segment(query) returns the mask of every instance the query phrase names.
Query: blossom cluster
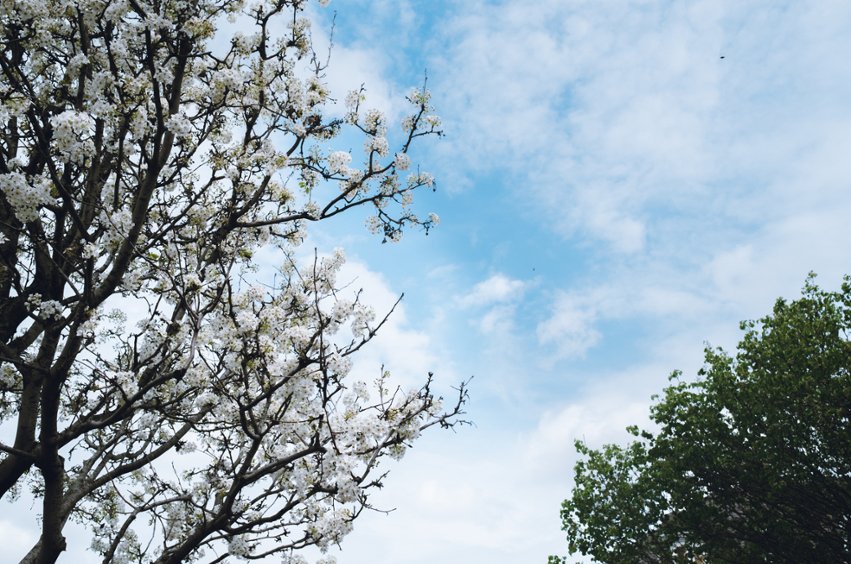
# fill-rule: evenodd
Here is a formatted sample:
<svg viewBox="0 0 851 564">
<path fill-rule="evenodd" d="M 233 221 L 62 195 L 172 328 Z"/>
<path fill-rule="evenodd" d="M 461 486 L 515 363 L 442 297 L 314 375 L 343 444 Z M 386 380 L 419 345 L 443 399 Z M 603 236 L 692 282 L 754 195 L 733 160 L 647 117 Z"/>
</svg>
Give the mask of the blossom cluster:
<svg viewBox="0 0 851 564">
<path fill-rule="evenodd" d="M 40 176 L 29 178 L 21 172 L 11 172 L 7 174 L 0 174 L 0 188 L 10 205 L 14 208 L 16 217 L 23 223 L 37 220 L 37 209 L 50 201 L 49 181 L 45 178 Z"/>
<path fill-rule="evenodd" d="M 13 366 L 7 363 L 0 366 L 0 389 L 5 390 L 11 389 L 17 385 L 19 380 L 19 375 Z"/>
<path fill-rule="evenodd" d="M 173 133 L 176 137 L 181 138 L 187 136 L 191 130 L 191 123 L 185 114 L 179 113 L 169 117 L 165 125 L 168 130 Z"/>
<path fill-rule="evenodd" d="M 329 156 L 328 161 L 328 167 L 331 172 L 335 174 L 346 174 L 349 169 L 348 165 L 351 161 L 351 156 L 348 152 L 338 151 Z"/>
<path fill-rule="evenodd" d="M 394 164 L 397 169 L 403 171 L 410 169 L 410 159 L 408 155 L 404 153 L 396 153 L 394 159 Z"/>
<path fill-rule="evenodd" d="M 364 119 L 364 129 L 373 135 L 379 137 L 383 137 L 387 135 L 386 123 L 386 119 L 383 113 L 379 110 L 371 109 L 367 113 Z"/>
<path fill-rule="evenodd" d="M 94 127 L 94 120 L 85 113 L 73 110 L 68 110 L 51 118 L 50 122 L 53 127 L 53 139 L 56 149 L 61 156 L 61 161 L 83 164 L 87 157 L 91 156 L 94 151 L 94 144 L 91 138 L 92 131 Z"/>
<path fill-rule="evenodd" d="M 364 151 L 369 154 L 374 151 L 381 157 L 386 157 L 389 153 L 389 145 L 386 138 L 378 136 L 369 136 L 364 143 Z"/>
<path fill-rule="evenodd" d="M 61 303 L 55 300 L 43 300 L 41 294 L 34 293 L 27 297 L 27 303 L 28 309 L 42 319 L 59 319 L 64 308 Z"/>
</svg>

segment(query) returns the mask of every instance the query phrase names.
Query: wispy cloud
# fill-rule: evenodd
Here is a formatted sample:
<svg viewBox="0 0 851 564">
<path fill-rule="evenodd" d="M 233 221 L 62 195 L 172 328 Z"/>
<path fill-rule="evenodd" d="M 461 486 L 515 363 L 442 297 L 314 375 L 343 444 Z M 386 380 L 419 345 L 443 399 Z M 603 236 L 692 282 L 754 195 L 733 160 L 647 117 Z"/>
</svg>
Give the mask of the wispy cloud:
<svg viewBox="0 0 851 564">
<path fill-rule="evenodd" d="M 542 345 L 555 344 L 556 352 L 553 359 L 580 357 L 599 341 L 602 335 L 594 326 L 599 314 L 598 305 L 571 295 L 562 294 L 557 297 L 553 306 L 551 317 L 538 325 L 537 334 L 539 341 Z"/>
<path fill-rule="evenodd" d="M 477 284 L 472 288 L 471 292 L 461 297 L 458 301 L 463 306 L 484 306 L 496 303 L 503 303 L 517 300 L 522 298 L 526 283 L 520 280 L 511 279 L 503 274 L 498 273 Z"/>
<path fill-rule="evenodd" d="M 444 37 L 453 46 L 435 59 L 446 74 L 441 82 L 456 125 L 455 135 L 443 149 L 445 162 L 463 176 L 495 168 L 517 176 L 519 203 L 545 218 L 557 232 L 604 242 L 617 251 L 631 253 L 652 250 L 675 216 L 691 217 L 692 229 L 709 229 L 719 213 L 739 228 L 755 219 L 771 221 L 815 203 L 801 192 L 801 172 L 806 170 L 808 194 L 835 193 L 831 184 L 851 175 L 847 159 L 836 159 L 838 146 L 847 148 L 849 74 L 842 56 L 850 47 L 851 8 L 840 2 L 797 2 L 781 8 L 772 2 L 741 3 L 712 0 L 684 3 L 625 0 L 605 3 L 549 1 L 491 4 L 473 3 L 448 25 Z M 838 197 L 845 208 L 851 207 L 848 195 Z"/>
</svg>

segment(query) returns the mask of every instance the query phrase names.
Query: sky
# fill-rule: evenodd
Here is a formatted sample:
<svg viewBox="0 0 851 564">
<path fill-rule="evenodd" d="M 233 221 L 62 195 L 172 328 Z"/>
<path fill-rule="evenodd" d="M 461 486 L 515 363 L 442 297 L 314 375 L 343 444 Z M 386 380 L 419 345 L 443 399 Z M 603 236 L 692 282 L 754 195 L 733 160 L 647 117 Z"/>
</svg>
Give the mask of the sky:
<svg viewBox="0 0 851 564">
<path fill-rule="evenodd" d="M 340 279 L 350 281 L 379 312 L 388 311 L 401 293 L 406 295 L 385 328 L 356 361 L 355 371 L 369 379 L 384 364 L 403 386 L 414 386 L 433 371 L 438 390 L 449 399 L 458 383 L 472 378 L 466 417 L 475 424 L 450 431 L 431 429 L 391 471 L 374 504 L 391 512 L 364 514 L 336 554 L 339 564 L 543 564 L 550 554 L 567 554 L 558 512 L 571 490 L 576 438 L 594 447 L 628 441 L 627 424 L 650 428 L 649 407 L 675 368 L 695 379 L 707 344 L 733 350 L 741 335 L 737 322 L 767 315 L 778 296 L 794 300 L 811 270 L 822 287 L 837 290 L 851 263 L 851 157 L 851 4 L 843 1 L 623 0 L 333 0 L 327 9 L 312 4 L 314 42 L 326 46 L 336 12 L 328 84 L 339 99 L 363 83 L 368 107 L 380 108 L 396 123 L 407 110 L 404 96 L 425 78 L 447 135 L 421 144 L 411 159 L 437 178 L 437 190 L 416 196 L 415 211 L 439 213 L 441 225 L 431 233 L 408 232 L 401 243 L 383 245 L 362 226 L 366 212 L 313 228 L 303 249 L 309 254 L 345 247 L 349 260 Z M 0 509 L 0 546 L 28 546 L 34 533 L 31 523 Z M 75 537 L 70 544 L 80 563 L 92 557 Z"/>
</svg>

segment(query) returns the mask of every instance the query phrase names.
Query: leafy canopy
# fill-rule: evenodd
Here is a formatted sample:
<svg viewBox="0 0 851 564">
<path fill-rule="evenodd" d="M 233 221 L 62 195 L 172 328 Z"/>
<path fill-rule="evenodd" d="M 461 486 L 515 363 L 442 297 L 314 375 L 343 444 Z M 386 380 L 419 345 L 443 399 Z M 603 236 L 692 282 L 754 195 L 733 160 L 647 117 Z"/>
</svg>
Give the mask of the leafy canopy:
<svg viewBox="0 0 851 564">
<path fill-rule="evenodd" d="M 851 559 L 851 482 L 851 284 L 848 277 L 838 293 L 820 290 L 809 276 L 800 299 L 790 303 L 778 299 L 772 315 L 740 325 L 746 332 L 734 358 L 720 349 L 706 348 L 706 363 L 697 382 L 682 382 L 678 371 L 670 377 L 677 382 L 665 390 L 661 401 L 651 409 L 651 418 L 659 427 L 659 433 L 627 429 L 639 439 L 626 447 L 608 445 L 598 452 L 577 441 L 577 450 L 587 458 L 576 463 L 574 495 L 563 503 L 561 515 L 571 554 L 577 551 L 609 564 L 697 562 L 757 563 L 846 562 Z"/>
</svg>

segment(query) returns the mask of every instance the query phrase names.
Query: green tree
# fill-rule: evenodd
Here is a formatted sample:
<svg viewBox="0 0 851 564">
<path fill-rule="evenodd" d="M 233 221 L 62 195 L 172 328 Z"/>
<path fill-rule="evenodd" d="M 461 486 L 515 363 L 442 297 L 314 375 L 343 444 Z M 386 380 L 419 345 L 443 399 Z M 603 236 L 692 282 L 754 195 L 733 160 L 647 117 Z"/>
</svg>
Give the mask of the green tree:
<svg viewBox="0 0 851 564">
<path fill-rule="evenodd" d="M 563 503 L 561 515 L 572 555 L 577 551 L 609 564 L 697 562 L 851 562 L 851 429 L 848 422 L 851 415 L 851 342 L 851 280 L 847 276 L 840 292 L 822 292 L 809 276 L 800 300 L 789 303 L 779 298 L 770 317 L 740 324 L 746 333 L 734 358 L 721 349 L 706 348 L 706 363 L 697 382 L 682 382 L 678 371 L 650 416 L 660 429 L 656 435 L 633 426 L 627 429 L 639 439 L 625 448 L 610 444 L 597 452 L 578 440 L 575 447 L 586 458 L 576 463 L 574 495 Z"/>
</svg>

